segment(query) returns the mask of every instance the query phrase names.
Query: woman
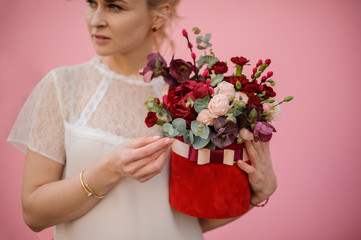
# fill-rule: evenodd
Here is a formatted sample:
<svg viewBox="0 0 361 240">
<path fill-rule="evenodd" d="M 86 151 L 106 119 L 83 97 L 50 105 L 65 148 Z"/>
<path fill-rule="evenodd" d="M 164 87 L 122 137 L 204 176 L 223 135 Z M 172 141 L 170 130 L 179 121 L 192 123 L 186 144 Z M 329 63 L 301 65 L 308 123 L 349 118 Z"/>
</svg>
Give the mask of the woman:
<svg viewBox="0 0 361 240">
<path fill-rule="evenodd" d="M 88 2 L 86 21 L 96 53 L 101 56 L 82 64 L 54 69 L 41 80 L 26 102 L 9 137 L 9 141 L 14 143 L 26 152 L 22 198 L 24 220 L 32 230 L 39 231 L 54 224 L 56 240 L 63 239 L 202 239 L 202 233 L 227 223 L 236 219 L 211 220 L 194 218 L 175 211 L 169 205 L 168 199 L 169 177 L 169 152 L 174 139 L 155 137 L 156 131 L 145 127 L 144 120 L 146 110 L 143 103 L 148 98 L 160 94 L 161 79 L 146 85 L 137 71 L 146 65 L 146 56 L 154 50 L 164 34 L 164 30 L 172 17 L 177 2 L 173 0 L 96 0 Z M 253 193 L 251 203 L 257 204 L 267 199 L 276 188 L 276 179 L 272 169 L 268 143 L 245 142 L 253 166 L 241 161 L 237 162 L 238 166 L 248 174 Z"/>
</svg>

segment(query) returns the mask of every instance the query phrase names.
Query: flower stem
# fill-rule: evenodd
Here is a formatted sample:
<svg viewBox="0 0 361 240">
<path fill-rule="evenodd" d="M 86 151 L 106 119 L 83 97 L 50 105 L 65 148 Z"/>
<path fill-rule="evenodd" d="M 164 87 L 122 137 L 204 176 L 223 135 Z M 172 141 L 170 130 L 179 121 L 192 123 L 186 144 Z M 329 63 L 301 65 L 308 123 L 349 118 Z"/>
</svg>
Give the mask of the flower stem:
<svg viewBox="0 0 361 240">
<path fill-rule="evenodd" d="M 199 73 L 199 69 L 197 69 L 196 65 L 196 61 L 197 60 L 193 59 L 194 68 L 194 72 L 197 80 L 198 78 L 199 80 L 198 71 Z M 189 48 L 191 52 L 192 54 L 193 52 L 190 42 L 188 35 L 186 37 Z"/>
<path fill-rule="evenodd" d="M 243 66 L 236 66 L 236 76 L 238 77 L 242 76 Z"/>
</svg>

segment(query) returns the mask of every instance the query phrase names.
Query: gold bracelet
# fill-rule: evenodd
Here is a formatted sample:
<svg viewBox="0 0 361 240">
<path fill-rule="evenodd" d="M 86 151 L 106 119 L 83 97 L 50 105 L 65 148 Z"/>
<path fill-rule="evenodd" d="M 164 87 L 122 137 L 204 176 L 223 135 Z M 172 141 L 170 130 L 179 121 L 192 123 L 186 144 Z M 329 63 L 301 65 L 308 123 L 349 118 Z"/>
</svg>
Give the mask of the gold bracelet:
<svg viewBox="0 0 361 240">
<path fill-rule="evenodd" d="M 104 195 L 98 195 L 94 193 L 94 192 L 89 186 L 83 179 L 83 173 L 84 169 L 80 174 L 80 182 L 82 186 L 86 193 L 87 193 L 88 197 L 93 196 L 97 198 L 101 199 L 105 197 L 105 193 Z"/>
</svg>

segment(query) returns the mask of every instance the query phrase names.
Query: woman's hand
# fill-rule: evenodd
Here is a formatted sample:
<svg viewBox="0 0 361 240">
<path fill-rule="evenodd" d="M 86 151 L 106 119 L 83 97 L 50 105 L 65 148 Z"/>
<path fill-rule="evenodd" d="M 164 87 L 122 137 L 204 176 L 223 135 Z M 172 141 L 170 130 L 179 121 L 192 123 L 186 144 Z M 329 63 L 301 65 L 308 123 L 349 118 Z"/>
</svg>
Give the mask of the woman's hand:
<svg viewBox="0 0 361 240">
<path fill-rule="evenodd" d="M 140 182 L 145 182 L 160 173 L 165 165 L 170 153 L 170 148 L 175 139 L 171 138 L 165 138 L 161 139 L 159 136 L 151 137 L 148 136 L 144 137 L 133 139 L 118 146 L 110 155 L 108 159 L 112 168 L 117 174 L 121 178 L 127 177 L 132 178 Z"/>
<path fill-rule="evenodd" d="M 270 142 L 263 142 L 259 141 L 257 142 L 253 141 L 245 141 L 245 146 L 248 153 L 250 159 L 251 165 L 242 160 L 238 160 L 237 164 L 241 169 L 247 173 L 250 185 L 252 190 L 251 203 L 254 205 L 258 204 L 270 197 L 277 187 L 277 182 L 275 174 L 272 165 L 270 154 Z"/>
</svg>

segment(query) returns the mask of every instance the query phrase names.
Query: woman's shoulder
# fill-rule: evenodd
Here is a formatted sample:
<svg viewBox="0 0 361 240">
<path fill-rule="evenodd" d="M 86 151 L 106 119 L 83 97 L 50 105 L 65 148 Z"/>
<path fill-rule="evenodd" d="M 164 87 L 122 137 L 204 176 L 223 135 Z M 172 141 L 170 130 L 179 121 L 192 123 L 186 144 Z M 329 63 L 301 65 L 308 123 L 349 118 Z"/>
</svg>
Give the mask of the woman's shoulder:
<svg viewBox="0 0 361 240">
<path fill-rule="evenodd" d="M 95 56 L 93 59 L 88 61 L 72 65 L 63 65 L 55 68 L 48 72 L 48 74 L 51 74 L 55 76 L 74 76 L 74 74 L 84 74 L 89 72 L 90 71 L 94 70 L 94 64 L 93 64 L 96 58 Z"/>
</svg>

